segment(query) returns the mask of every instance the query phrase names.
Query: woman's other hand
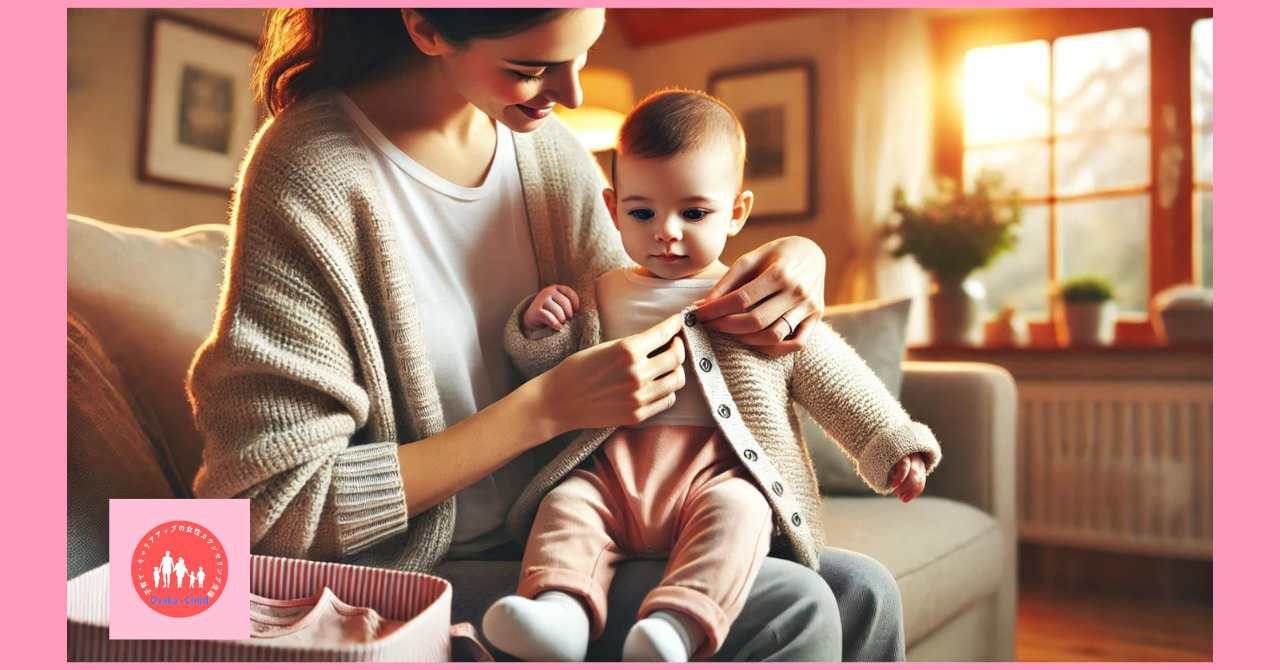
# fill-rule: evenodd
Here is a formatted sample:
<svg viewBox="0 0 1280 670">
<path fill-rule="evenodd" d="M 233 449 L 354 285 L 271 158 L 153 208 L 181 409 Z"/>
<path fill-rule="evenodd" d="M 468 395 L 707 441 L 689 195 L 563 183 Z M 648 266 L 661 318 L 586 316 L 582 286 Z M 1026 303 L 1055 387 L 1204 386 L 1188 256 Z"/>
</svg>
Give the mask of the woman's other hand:
<svg viewBox="0 0 1280 670">
<path fill-rule="evenodd" d="M 698 305 L 696 316 L 708 329 L 734 335 L 742 342 L 765 354 L 775 357 L 802 350 L 812 328 L 824 314 L 825 255 L 817 244 L 806 238 L 793 236 L 771 242 L 740 257 Z"/>
<path fill-rule="evenodd" d="M 635 424 L 671 407 L 675 401 L 675 394 L 686 382 L 682 365 L 686 357 L 685 343 L 679 336 L 683 314 L 677 314 L 642 332 L 622 339 L 605 342 L 574 354 L 540 377 L 548 413 L 560 433 L 574 430 Z"/>
</svg>

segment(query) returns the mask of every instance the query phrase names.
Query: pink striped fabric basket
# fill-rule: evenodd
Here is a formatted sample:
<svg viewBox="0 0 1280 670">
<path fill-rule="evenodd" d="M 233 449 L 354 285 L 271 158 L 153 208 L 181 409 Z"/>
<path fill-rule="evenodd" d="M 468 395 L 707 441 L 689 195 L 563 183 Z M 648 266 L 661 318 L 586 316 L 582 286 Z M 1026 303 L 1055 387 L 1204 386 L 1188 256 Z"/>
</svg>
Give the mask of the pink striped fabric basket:
<svg viewBox="0 0 1280 670">
<path fill-rule="evenodd" d="M 68 581 L 68 661 L 449 661 L 451 644 L 450 615 L 452 591 L 448 581 L 429 575 L 374 568 L 257 555 L 251 557 L 250 592 L 271 599 L 293 599 L 313 596 L 327 585 L 341 601 L 354 606 L 371 607 L 386 619 L 406 622 L 404 626 L 376 642 L 321 648 L 298 648 L 273 645 L 267 640 L 110 640 L 108 634 L 108 568 L 105 564 Z M 244 605 L 246 622 L 250 612 L 247 601 Z"/>
</svg>

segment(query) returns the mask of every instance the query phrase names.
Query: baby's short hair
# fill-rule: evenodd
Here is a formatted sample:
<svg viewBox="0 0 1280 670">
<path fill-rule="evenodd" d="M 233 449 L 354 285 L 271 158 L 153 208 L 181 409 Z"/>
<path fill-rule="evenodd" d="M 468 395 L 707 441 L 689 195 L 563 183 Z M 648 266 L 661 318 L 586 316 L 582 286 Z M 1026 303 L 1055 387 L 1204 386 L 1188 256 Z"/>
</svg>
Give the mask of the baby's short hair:
<svg viewBox="0 0 1280 670">
<path fill-rule="evenodd" d="M 643 158 L 663 158 L 675 155 L 686 150 L 700 148 L 716 141 L 725 141 L 729 143 L 741 182 L 745 159 L 745 137 L 742 127 L 733 111 L 720 101 L 704 92 L 677 88 L 668 88 L 651 94 L 643 99 L 629 112 L 619 130 L 612 177 L 616 186 L 616 156 L 621 155 Z"/>
</svg>

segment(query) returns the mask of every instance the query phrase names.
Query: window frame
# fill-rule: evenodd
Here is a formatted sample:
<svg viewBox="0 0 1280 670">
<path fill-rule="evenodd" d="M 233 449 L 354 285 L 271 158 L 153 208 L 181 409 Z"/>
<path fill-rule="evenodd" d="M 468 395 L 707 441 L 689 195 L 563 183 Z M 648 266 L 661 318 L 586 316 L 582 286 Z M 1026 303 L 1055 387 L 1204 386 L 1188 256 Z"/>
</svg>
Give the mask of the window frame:
<svg viewBox="0 0 1280 670">
<path fill-rule="evenodd" d="M 934 171 L 964 185 L 964 104 L 962 88 L 965 54 L 969 49 L 1038 40 L 1053 41 L 1066 36 L 1131 28 L 1147 29 L 1151 47 L 1150 162 L 1150 217 L 1148 235 L 1148 299 L 1173 284 L 1197 282 L 1199 251 L 1193 213 L 1194 172 L 1191 106 L 1192 92 L 1192 27 L 1196 20 L 1214 17 L 1212 9 L 1043 9 L 1035 10 L 989 10 L 978 14 L 934 19 L 931 24 L 934 73 L 933 90 Z M 1176 197 L 1169 209 L 1159 207 L 1160 158 L 1167 148 L 1181 151 Z M 1125 345 L 1154 345 L 1157 341 L 1149 313 L 1144 319 L 1122 318 L 1116 325 L 1116 342 Z M 1053 309 L 1044 320 L 1029 320 L 1033 346 L 1054 346 Z M 1059 235 L 1050 235 L 1049 260 L 1050 279 L 1059 278 Z M 1163 117 L 1165 108 L 1173 108 L 1177 120 L 1171 129 Z"/>
</svg>

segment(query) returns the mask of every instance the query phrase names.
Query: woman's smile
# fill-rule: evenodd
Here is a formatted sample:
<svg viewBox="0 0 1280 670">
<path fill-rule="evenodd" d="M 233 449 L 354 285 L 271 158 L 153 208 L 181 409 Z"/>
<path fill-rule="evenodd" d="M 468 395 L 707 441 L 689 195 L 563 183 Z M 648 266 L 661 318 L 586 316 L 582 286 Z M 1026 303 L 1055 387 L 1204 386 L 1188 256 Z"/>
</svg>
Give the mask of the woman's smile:
<svg viewBox="0 0 1280 670">
<path fill-rule="evenodd" d="M 535 120 L 544 118 L 550 114 L 556 103 L 550 103 L 547 107 L 539 108 L 532 107 L 521 104 L 514 105 L 527 116 Z"/>
</svg>

